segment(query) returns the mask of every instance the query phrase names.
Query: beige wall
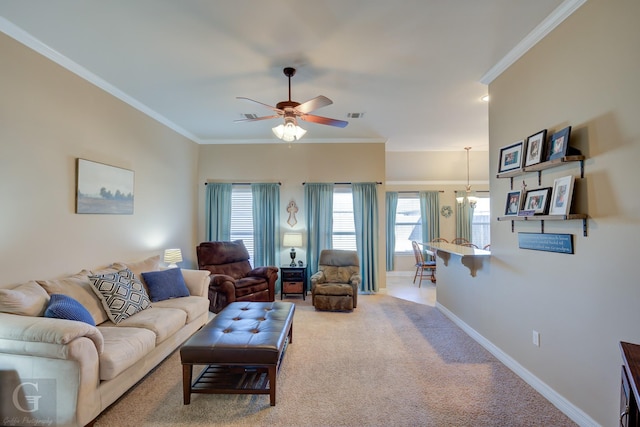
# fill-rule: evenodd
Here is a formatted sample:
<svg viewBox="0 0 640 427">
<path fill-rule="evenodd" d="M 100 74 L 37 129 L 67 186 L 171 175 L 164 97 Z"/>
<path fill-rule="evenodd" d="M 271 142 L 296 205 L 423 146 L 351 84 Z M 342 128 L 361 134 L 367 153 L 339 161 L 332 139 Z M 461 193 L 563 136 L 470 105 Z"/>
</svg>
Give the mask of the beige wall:
<svg viewBox="0 0 640 427">
<path fill-rule="evenodd" d="M 301 142 L 289 144 L 283 143 L 247 145 L 204 145 L 200 147 L 198 174 L 199 202 L 198 238 L 204 241 L 205 233 L 204 207 L 205 195 L 204 183 L 208 181 L 235 182 L 280 182 L 281 214 L 280 226 L 282 233 L 289 230 L 306 231 L 303 182 L 384 182 L 385 170 L 385 159 L 384 144 L 314 144 Z M 378 187 L 379 222 L 380 226 L 379 237 L 378 269 L 379 287 L 385 287 L 384 250 L 384 189 L 382 185 Z M 285 208 L 291 200 L 295 201 L 299 209 L 296 216 L 298 223 L 292 228 L 287 224 L 288 214 Z M 281 252 L 281 260 L 288 260 L 287 249 L 283 248 Z M 301 249 L 298 253 L 298 259 L 304 259 L 305 252 Z"/>
<path fill-rule="evenodd" d="M 583 424 L 618 425 L 621 358 L 618 343 L 622 340 L 640 343 L 640 288 L 634 266 L 637 260 L 636 242 L 640 241 L 640 204 L 633 194 L 640 179 L 640 103 L 640 49 L 640 33 L 636 22 L 640 12 L 640 2 L 629 0 L 590 0 L 490 85 L 490 169 L 496 172 L 500 148 L 545 128 L 551 131 L 572 125 L 571 145 L 579 147 L 586 156 L 585 177 L 577 181 L 575 212 L 589 213 L 588 236 L 583 237 L 581 221 L 545 223 L 545 232 L 574 235 L 575 255 L 569 255 L 518 249 L 518 232 L 540 232 L 540 223 L 517 223 L 513 234 L 509 222 L 492 222 L 492 257 L 472 279 L 467 269 L 439 269 L 438 302 L 516 362 L 529 375 L 547 385 L 563 398 Z M 509 190 L 509 179 L 496 179 L 494 172 L 491 179 L 492 211 L 499 212 L 505 204 L 502 195 Z M 580 172 L 576 165 L 568 165 L 542 173 L 543 185 L 552 185 L 554 178 Z M 537 175 L 529 174 L 524 177 L 530 189 L 537 187 Z M 532 329 L 540 333 L 541 347 L 532 345 Z"/>
<path fill-rule="evenodd" d="M 17 283 L 29 279 L 45 279 L 76 272 L 83 268 L 94 268 L 116 261 L 131 261 L 162 252 L 165 247 L 181 247 L 188 265 L 194 258 L 196 191 L 197 145 L 191 142 L 8 37 L 0 33 L 0 188 L 0 254 L 3 284 Z M 75 215 L 75 190 L 76 158 L 83 158 L 135 171 L 135 202 L 133 215 Z"/>
</svg>

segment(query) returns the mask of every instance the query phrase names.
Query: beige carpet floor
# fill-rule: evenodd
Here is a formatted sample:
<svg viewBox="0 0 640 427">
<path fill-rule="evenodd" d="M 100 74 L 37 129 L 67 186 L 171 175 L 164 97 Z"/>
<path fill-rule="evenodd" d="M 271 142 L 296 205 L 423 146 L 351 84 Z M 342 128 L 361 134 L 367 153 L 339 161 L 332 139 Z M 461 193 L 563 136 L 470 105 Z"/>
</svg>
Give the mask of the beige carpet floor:
<svg viewBox="0 0 640 427">
<path fill-rule="evenodd" d="M 289 345 L 278 376 L 276 407 L 269 407 L 269 395 L 213 395 L 193 394 L 190 405 L 182 405 L 181 364 L 177 351 L 96 420 L 95 426 L 418 426 L 575 426 L 573 422 L 466 334 L 435 308 L 383 295 L 361 295 L 355 312 L 349 313 L 316 312 L 308 300 L 290 298 L 296 304 L 293 343 Z"/>
</svg>

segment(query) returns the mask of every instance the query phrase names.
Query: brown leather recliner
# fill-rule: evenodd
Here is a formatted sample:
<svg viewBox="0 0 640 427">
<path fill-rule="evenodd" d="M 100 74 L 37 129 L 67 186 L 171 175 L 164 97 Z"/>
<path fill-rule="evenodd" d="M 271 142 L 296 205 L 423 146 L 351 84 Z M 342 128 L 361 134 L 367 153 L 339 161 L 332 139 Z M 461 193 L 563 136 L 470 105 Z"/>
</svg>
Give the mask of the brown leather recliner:
<svg viewBox="0 0 640 427">
<path fill-rule="evenodd" d="M 198 268 L 202 270 L 207 270 L 211 272 L 211 279 L 208 293 L 210 302 L 209 310 L 215 313 L 219 312 L 230 303 L 236 301 L 254 301 L 271 302 L 275 300 L 275 283 L 278 277 L 278 268 L 274 266 L 265 266 L 252 269 L 249 259 L 249 254 L 242 240 L 231 241 L 202 242 L 197 248 Z"/>
</svg>

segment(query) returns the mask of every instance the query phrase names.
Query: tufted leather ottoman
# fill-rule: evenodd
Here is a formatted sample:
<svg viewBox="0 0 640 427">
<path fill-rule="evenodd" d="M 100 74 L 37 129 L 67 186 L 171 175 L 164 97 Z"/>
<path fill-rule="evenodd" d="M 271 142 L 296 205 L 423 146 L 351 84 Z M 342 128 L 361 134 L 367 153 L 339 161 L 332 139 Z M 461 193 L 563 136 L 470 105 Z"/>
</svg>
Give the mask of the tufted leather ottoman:
<svg viewBox="0 0 640 427">
<path fill-rule="evenodd" d="M 287 345 L 292 342 L 292 326 L 295 304 L 287 302 L 234 302 L 225 307 L 216 317 L 185 342 L 180 350 L 181 361 L 183 366 L 183 400 L 185 405 L 190 403 L 191 393 L 226 394 L 270 394 L 270 406 L 275 406 L 276 394 L 276 375 Z M 208 365 L 197 378 L 192 384 L 193 365 Z"/>
</svg>

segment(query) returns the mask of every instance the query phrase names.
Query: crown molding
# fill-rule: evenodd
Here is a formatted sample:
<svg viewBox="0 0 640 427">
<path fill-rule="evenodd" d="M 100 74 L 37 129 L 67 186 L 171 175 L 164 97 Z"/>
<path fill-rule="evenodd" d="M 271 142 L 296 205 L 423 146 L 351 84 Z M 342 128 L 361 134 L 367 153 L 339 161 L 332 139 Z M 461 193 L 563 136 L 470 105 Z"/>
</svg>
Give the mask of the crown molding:
<svg viewBox="0 0 640 427">
<path fill-rule="evenodd" d="M 562 4 L 555 9 L 550 15 L 537 26 L 517 45 L 504 57 L 487 72 L 479 81 L 487 86 L 496 78 L 500 75 L 534 46 L 588 0 L 565 0 Z"/>
<path fill-rule="evenodd" d="M 129 105 L 162 124 L 188 139 L 199 144 L 201 143 L 200 139 L 136 99 L 125 93 L 106 81 L 39 40 L 21 28 L 0 16 L 0 31 L 49 59 L 59 65 Z"/>
</svg>

